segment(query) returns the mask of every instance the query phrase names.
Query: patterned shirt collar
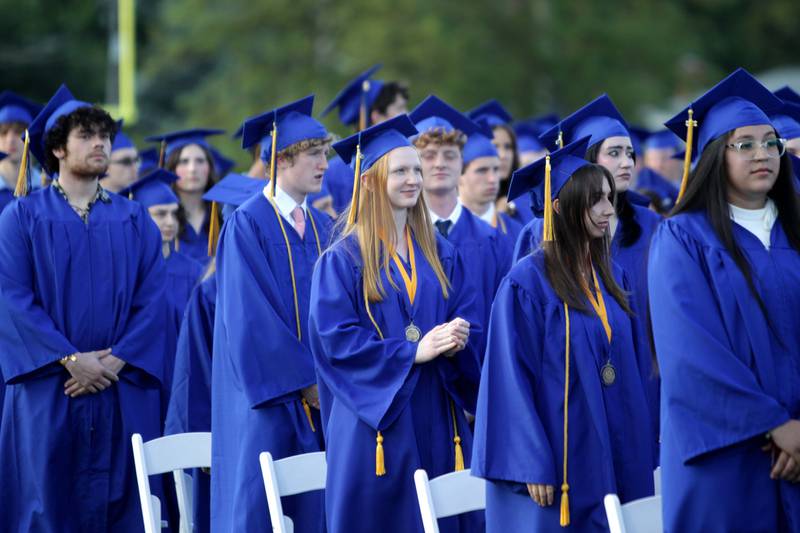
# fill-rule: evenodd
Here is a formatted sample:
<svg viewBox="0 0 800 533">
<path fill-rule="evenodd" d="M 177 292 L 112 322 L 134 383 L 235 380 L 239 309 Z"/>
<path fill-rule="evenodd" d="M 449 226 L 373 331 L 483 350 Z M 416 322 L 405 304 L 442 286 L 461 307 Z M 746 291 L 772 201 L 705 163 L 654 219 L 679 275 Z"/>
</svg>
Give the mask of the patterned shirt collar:
<svg viewBox="0 0 800 533">
<path fill-rule="evenodd" d="M 110 196 L 108 193 L 98 182 L 97 189 L 93 198 L 89 202 L 85 209 L 74 205 L 70 202 L 65 191 L 58 180 L 53 181 L 51 186 L 55 188 L 74 211 L 78 214 L 85 224 L 88 224 L 88 217 L 92 208 L 97 201 L 100 201 L 107 204 L 111 202 Z"/>
</svg>

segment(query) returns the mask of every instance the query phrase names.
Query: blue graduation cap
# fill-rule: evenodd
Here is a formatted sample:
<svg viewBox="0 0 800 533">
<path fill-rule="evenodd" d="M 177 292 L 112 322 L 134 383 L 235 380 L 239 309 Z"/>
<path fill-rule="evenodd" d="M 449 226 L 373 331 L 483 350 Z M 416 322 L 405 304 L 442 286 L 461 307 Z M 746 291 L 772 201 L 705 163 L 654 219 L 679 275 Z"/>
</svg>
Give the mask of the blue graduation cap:
<svg viewBox="0 0 800 533">
<path fill-rule="evenodd" d="M 218 182 L 203 195 L 204 200 L 237 207 L 262 190 L 267 183 L 265 179 L 254 178 L 246 175 L 235 173 L 230 173 Z"/>
<path fill-rule="evenodd" d="M 631 142 L 634 152 L 638 156 L 642 156 L 644 151 L 644 146 L 646 141 L 652 134 L 650 130 L 641 126 L 629 125 L 628 129 L 630 136 Z"/>
<path fill-rule="evenodd" d="M 138 171 L 139 175 L 143 175 L 158 167 L 159 165 L 159 151 L 155 148 L 150 148 L 139 153 L 140 163 Z"/>
<path fill-rule="evenodd" d="M 209 151 L 212 157 L 214 166 L 217 176 L 224 176 L 230 173 L 231 171 L 236 165 L 235 161 L 224 156 L 220 151 L 213 147 L 209 147 Z"/>
<path fill-rule="evenodd" d="M 419 133 L 414 125 L 407 115 L 400 115 L 391 119 L 361 131 L 334 144 L 333 148 L 345 162 L 354 168 L 354 185 L 348 224 L 354 224 L 356 220 L 360 191 L 360 176 L 374 165 L 379 159 L 392 150 L 406 146 L 412 146 L 409 138 Z"/>
<path fill-rule="evenodd" d="M 131 139 L 126 135 L 122 131 L 124 121 L 121 119 L 117 121 L 117 132 L 111 147 L 111 152 L 122 149 L 131 148 L 135 148 L 135 145 Z"/>
<path fill-rule="evenodd" d="M 482 126 L 492 129 L 497 126 L 509 124 L 513 121 L 513 117 L 496 99 L 492 99 L 467 112 L 467 116 Z"/>
<path fill-rule="evenodd" d="M 177 131 L 159 135 L 150 136 L 145 139 L 148 141 L 161 143 L 161 148 L 159 158 L 159 167 L 165 158 L 170 156 L 173 152 L 191 144 L 195 144 L 209 150 L 211 147 L 206 138 L 207 137 L 223 134 L 225 130 L 206 128 L 196 128 Z"/>
<path fill-rule="evenodd" d="M 7 154 L 3 152 L 0 152 L 0 161 L 4 160 L 7 156 Z"/>
<path fill-rule="evenodd" d="M 26 124 L 30 124 L 35 116 L 39 114 L 44 107 L 24 98 L 9 90 L 0 93 L 0 123 L 4 123 L 17 122 Z"/>
<path fill-rule="evenodd" d="M 777 132 L 779 137 L 789 139 L 800 138 L 800 104 L 794 104 L 784 100 L 784 102 L 776 112 L 769 116 Z"/>
<path fill-rule="evenodd" d="M 539 140 L 540 135 L 558 123 L 560 118 L 555 114 L 549 114 L 541 116 L 515 122 L 513 128 L 517 137 L 517 145 L 519 152 L 525 152 L 532 151 L 536 152 L 548 149 Z"/>
<path fill-rule="evenodd" d="M 665 149 L 670 148 L 679 151 L 683 150 L 684 144 L 682 140 L 670 130 L 664 129 L 653 133 L 645 140 L 645 150 L 652 149 Z"/>
<path fill-rule="evenodd" d="M 180 202 L 170 186 L 173 183 L 178 180 L 178 176 L 164 169 L 158 168 L 139 179 L 128 187 L 122 190 L 119 194 L 137 202 L 147 208 L 156 205 L 179 203 Z"/>
<path fill-rule="evenodd" d="M 348 83 L 322 112 L 320 116 L 324 117 L 335 108 L 339 107 L 339 118 L 342 123 L 349 126 L 358 125 L 360 131 L 368 127 L 368 113 L 384 85 L 383 81 L 370 79 L 383 65 L 378 64 L 365 71 Z"/>
<path fill-rule="evenodd" d="M 728 132 L 740 127 L 758 125 L 772 125 L 768 115 L 775 112 L 782 106 L 782 100 L 774 95 L 745 69 L 739 68 L 717 84 L 675 116 L 666 122 L 665 126 L 687 142 L 683 177 L 678 200 L 682 197 L 686 186 L 692 154 L 701 154 L 709 143 Z"/>
<path fill-rule="evenodd" d="M 607 94 L 603 94 L 576 111 L 551 128 L 540 136 L 540 140 L 549 149 L 555 149 L 585 136 L 590 136 L 589 146 L 590 147 L 608 138 L 617 136 L 630 137 L 628 126 L 621 114 Z"/>
<path fill-rule="evenodd" d="M 785 86 L 772 93 L 776 96 L 786 102 L 800 104 L 800 94 L 788 86 Z"/>
<path fill-rule="evenodd" d="M 247 119 L 242 123 L 242 148 L 248 148 L 260 142 L 262 146 L 261 159 L 269 164 L 271 185 L 270 190 L 270 195 L 275 196 L 275 157 L 278 152 L 298 142 L 305 140 L 326 138 L 328 133 L 324 126 L 311 116 L 315 97 L 311 95 L 289 104 Z"/>
<path fill-rule="evenodd" d="M 462 151 L 463 164 L 464 168 L 474 160 L 483 157 L 500 157 L 491 139 L 485 130 L 483 132 L 470 135 Z"/>
<path fill-rule="evenodd" d="M 62 84 L 50 100 L 28 126 L 22 160 L 15 195 L 21 196 L 27 194 L 26 170 L 28 166 L 28 151 L 30 151 L 39 162 L 43 169 L 46 169 L 46 164 L 44 138 L 47 132 L 51 130 L 58 119 L 80 108 L 91 107 L 89 103 L 77 100 L 75 98 L 66 86 Z M 52 169 L 54 173 L 58 169 Z"/>
<path fill-rule="evenodd" d="M 415 125 L 417 130 L 421 133 L 433 130 L 440 130 L 447 134 L 456 130 L 468 136 L 481 131 L 481 127 L 465 115 L 434 95 L 430 95 L 417 106 L 408 116 Z"/>
</svg>

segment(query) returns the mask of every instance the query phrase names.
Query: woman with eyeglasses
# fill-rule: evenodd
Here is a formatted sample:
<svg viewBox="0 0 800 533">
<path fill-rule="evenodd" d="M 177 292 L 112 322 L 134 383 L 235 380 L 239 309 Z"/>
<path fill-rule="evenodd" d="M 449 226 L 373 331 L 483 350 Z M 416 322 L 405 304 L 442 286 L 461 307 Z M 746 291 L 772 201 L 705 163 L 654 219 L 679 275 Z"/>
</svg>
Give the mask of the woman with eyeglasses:
<svg viewBox="0 0 800 533">
<path fill-rule="evenodd" d="M 111 149 L 108 169 L 105 177 L 100 180 L 100 183 L 103 188 L 111 192 L 118 193 L 122 190 L 132 185 L 138 178 L 138 168 L 140 160 L 138 152 L 136 147 L 132 140 L 120 130 L 115 137 Z"/>
<path fill-rule="evenodd" d="M 768 115 L 781 102 L 747 72 L 739 68 L 666 124 L 687 142 L 686 170 L 693 150 L 699 154 L 694 172 L 685 173 L 677 206 L 655 233 L 650 252 L 649 283 L 653 333 L 662 379 L 662 488 L 665 531 L 741 532 L 800 532 L 800 283 L 800 206 L 793 190 L 791 163 Z"/>
</svg>

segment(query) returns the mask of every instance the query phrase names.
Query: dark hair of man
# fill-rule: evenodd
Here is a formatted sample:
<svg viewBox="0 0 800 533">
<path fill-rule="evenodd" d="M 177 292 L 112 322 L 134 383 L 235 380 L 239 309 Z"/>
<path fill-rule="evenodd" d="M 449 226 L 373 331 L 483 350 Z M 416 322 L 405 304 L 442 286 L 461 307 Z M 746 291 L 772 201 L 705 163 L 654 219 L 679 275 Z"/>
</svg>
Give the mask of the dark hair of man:
<svg viewBox="0 0 800 533">
<path fill-rule="evenodd" d="M 381 114 L 385 115 L 388 109 L 395 101 L 398 95 L 407 100 L 409 99 L 409 90 L 406 85 L 396 81 L 392 81 L 384 84 L 380 90 L 374 102 L 371 107 L 370 111 L 376 111 Z"/>
<path fill-rule="evenodd" d="M 68 139 L 70 132 L 76 129 L 85 130 L 97 133 L 109 134 L 112 144 L 117 131 L 117 124 L 106 111 L 97 106 L 80 107 L 68 114 L 58 118 L 53 126 L 44 136 L 44 153 L 45 159 L 43 163 L 47 172 L 53 174 L 59 172 L 59 160 L 52 152 L 57 149 L 66 149 Z"/>
<path fill-rule="evenodd" d="M 635 212 L 633 206 L 628 199 L 626 192 L 617 194 L 615 206 L 617 216 L 620 223 L 617 229 L 620 234 L 620 243 L 622 247 L 629 247 L 636 243 L 642 235 L 642 228 L 635 217 Z M 602 141 L 589 147 L 586 153 L 585 159 L 596 164 Z"/>
<path fill-rule="evenodd" d="M 554 241 L 542 242 L 545 258 L 546 272 L 550 283 L 557 295 L 572 308 L 586 312 L 589 310 L 582 280 L 587 283 L 582 263 L 587 259 L 587 251 L 596 272 L 611 295 L 628 314 L 632 313 L 626 294 L 614 279 L 610 258 L 609 237 L 597 238 L 592 237 L 587 224 L 587 215 L 592 206 L 603 198 L 603 179 L 609 183 L 612 199 L 615 192 L 614 180 L 609 171 L 600 165 L 592 164 L 581 168 L 574 173 L 558 194 L 558 212 L 553 214 Z"/>
<path fill-rule="evenodd" d="M 730 132 L 709 143 L 702 153 L 694 170 L 690 175 L 684 196 L 673 209 L 669 217 L 688 212 L 704 211 L 715 233 L 744 276 L 751 291 L 764 311 L 763 302 L 756 290 L 753 282 L 751 267 L 744 254 L 735 240 L 728 202 L 728 178 L 725 157 L 728 142 L 734 132 Z M 793 177 L 792 163 L 787 153 L 780 159 L 780 169 L 775 184 L 767 194 L 774 202 L 778 210 L 778 221 L 786 233 L 790 244 L 795 250 L 800 251 L 800 201 L 792 183 Z"/>
<path fill-rule="evenodd" d="M 499 190 L 498 197 L 501 198 L 507 196 L 510 183 L 510 178 L 514 171 L 515 171 L 520 167 L 518 145 L 516 135 L 513 129 L 510 125 L 501 124 L 494 127 L 493 130 L 498 129 L 503 129 L 508 135 L 511 141 L 513 154 L 512 163 L 509 175 L 500 177 Z"/>
<path fill-rule="evenodd" d="M 12 130 L 20 135 L 23 135 L 28 125 L 26 122 L 13 121 L 10 122 L 6 122 L 0 123 L 0 135 L 5 135 L 8 131 Z"/>
<path fill-rule="evenodd" d="M 207 182 L 204 191 L 208 191 L 218 180 L 213 157 L 209 150 L 203 146 L 197 145 L 203 152 L 209 165 L 209 173 Z M 175 150 L 166 158 L 165 165 L 166 170 L 174 173 L 178 165 L 182 153 L 185 146 Z M 188 220 L 182 204 L 180 204 L 177 215 L 179 226 L 178 237 L 183 238 L 188 224 Z M 211 202 L 204 202 L 206 211 L 205 221 L 204 225 L 206 226 L 210 223 L 211 209 Z M 220 228 L 222 223 L 221 212 L 219 218 Z"/>
</svg>

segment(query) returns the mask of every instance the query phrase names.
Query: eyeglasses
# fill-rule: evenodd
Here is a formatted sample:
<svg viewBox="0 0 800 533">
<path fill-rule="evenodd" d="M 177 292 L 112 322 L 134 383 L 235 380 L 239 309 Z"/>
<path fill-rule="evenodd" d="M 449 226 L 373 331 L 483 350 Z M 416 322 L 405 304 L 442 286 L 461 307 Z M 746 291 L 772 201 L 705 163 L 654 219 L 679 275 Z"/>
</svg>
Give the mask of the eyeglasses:
<svg viewBox="0 0 800 533">
<path fill-rule="evenodd" d="M 111 159 L 109 163 L 124 166 L 134 166 L 139 164 L 142 158 L 138 157 L 128 157 L 117 159 Z"/>
<path fill-rule="evenodd" d="M 759 147 L 764 150 L 768 157 L 775 158 L 783 156 L 786 151 L 786 139 L 780 138 L 774 138 L 762 142 L 750 141 L 742 141 L 725 145 L 743 156 L 751 158 L 755 158 Z"/>
</svg>

